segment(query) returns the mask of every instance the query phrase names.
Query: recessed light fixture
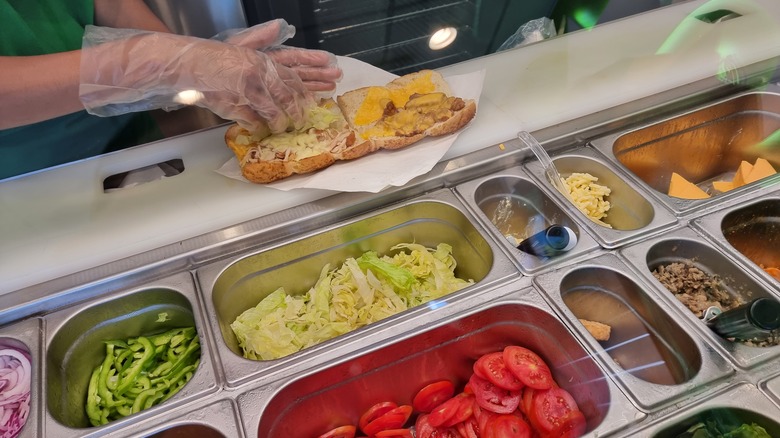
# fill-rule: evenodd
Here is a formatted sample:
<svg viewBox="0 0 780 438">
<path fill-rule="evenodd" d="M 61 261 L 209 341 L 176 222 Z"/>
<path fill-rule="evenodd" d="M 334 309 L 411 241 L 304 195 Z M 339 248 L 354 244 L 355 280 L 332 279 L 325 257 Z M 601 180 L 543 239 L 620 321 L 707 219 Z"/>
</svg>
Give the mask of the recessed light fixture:
<svg viewBox="0 0 780 438">
<path fill-rule="evenodd" d="M 440 29 L 433 33 L 429 40 L 429 47 L 433 50 L 439 50 L 443 49 L 447 47 L 454 42 L 457 36 L 457 29 L 453 27 L 445 27 Z"/>
</svg>

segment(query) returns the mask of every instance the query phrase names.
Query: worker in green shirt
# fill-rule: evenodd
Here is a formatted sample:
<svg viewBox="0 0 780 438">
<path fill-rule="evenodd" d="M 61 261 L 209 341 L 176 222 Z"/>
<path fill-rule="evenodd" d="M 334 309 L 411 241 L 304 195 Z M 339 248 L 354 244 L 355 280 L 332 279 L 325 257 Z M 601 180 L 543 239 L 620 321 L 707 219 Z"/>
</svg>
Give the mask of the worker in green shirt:
<svg viewBox="0 0 780 438">
<path fill-rule="evenodd" d="M 302 124 L 305 107 L 314 103 L 313 92 L 333 91 L 342 74 L 331 53 L 286 47 L 280 44 L 294 34 L 294 28 L 282 20 L 276 20 L 241 31 L 206 39 L 171 34 L 168 29 L 141 0 L 0 0 L 0 180 L 41 169 L 97 155 L 159 138 L 159 131 L 145 111 L 159 108 L 170 110 L 186 105 L 198 105 L 251 130 L 266 122 L 275 133 Z"/>
</svg>

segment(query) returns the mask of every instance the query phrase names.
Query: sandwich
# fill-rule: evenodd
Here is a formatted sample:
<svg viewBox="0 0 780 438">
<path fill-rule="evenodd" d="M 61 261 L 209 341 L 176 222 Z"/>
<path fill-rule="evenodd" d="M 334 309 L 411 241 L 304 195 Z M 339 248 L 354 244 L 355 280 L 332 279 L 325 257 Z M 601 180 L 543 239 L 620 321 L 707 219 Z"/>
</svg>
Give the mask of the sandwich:
<svg viewBox="0 0 780 438">
<path fill-rule="evenodd" d="M 306 123 L 301 129 L 272 135 L 266 126 L 255 132 L 250 132 L 236 124 L 230 126 L 225 135 L 226 144 L 236 154 L 244 178 L 255 183 L 268 183 L 294 175 L 312 172 L 329 166 L 338 160 L 353 159 L 371 152 L 372 142 L 358 139 L 355 132 L 349 128 L 343 115 L 333 99 L 324 99 L 316 106 L 310 108 L 306 117 Z"/>
<path fill-rule="evenodd" d="M 275 134 L 266 129 L 251 133 L 235 124 L 230 126 L 225 135 L 225 142 L 237 157 L 243 176 L 253 183 L 269 183 L 297 174 L 313 172 L 327 167 L 338 161 L 356 159 L 380 149 L 397 149 L 414 144 L 426 137 L 450 134 L 465 126 L 476 115 L 476 102 L 453 96 L 449 86 L 438 72 L 426 70 L 397 78 L 384 86 L 366 87 L 346 92 L 335 100 L 326 98 L 308 111 L 305 126 L 297 130 Z"/>
<path fill-rule="evenodd" d="M 349 124 L 362 139 L 368 139 L 375 143 L 377 149 L 398 149 L 415 143 L 428 136 L 437 136 L 451 134 L 464 126 L 476 115 L 476 103 L 472 100 L 466 100 L 453 96 L 449 85 L 439 73 L 431 70 L 423 70 L 418 72 L 402 76 L 381 87 L 366 87 L 350 91 L 338 97 L 337 101 Z"/>
</svg>

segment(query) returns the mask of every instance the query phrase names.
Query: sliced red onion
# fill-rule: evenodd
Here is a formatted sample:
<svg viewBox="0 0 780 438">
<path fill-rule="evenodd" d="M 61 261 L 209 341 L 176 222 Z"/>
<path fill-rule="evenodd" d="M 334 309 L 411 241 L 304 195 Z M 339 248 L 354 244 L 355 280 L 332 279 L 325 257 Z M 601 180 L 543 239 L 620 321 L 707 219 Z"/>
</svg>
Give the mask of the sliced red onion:
<svg viewBox="0 0 780 438">
<path fill-rule="evenodd" d="M 0 438 L 10 438 L 18 436 L 28 417 L 30 408 L 31 364 L 26 354 L 15 349 L 6 347 L 0 351 Z"/>
</svg>

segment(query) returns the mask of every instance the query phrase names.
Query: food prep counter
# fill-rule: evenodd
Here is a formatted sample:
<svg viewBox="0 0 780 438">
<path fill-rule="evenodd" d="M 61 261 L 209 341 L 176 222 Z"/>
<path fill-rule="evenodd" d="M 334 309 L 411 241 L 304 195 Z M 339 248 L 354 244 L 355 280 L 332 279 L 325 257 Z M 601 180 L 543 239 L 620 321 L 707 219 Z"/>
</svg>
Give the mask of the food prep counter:
<svg viewBox="0 0 780 438">
<path fill-rule="evenodd" d="M 434 170 L 401 187 L 374 194 L 298 190 L 288 193 L 229 179 L 214 172 L 231 154 L 222 141 L 223 126 L 0 183 L 0 279 L 0 342 L 23 346 L 32 361 L 31 411 L 21 436 L 193 436 L 264 437 L 316 436 L 342 424 L 353 423 L 371 404 L 388 399 L 408 405 L 414 392 L 434 379 L 449 379 L 462 389 L 478 356 L 515 344 L 534 350 L 550 367 L 556 382 L 573 396 L 586 419 L 587 437 L 675 436 L 713 415 L 761 425 L 773 436 L 780 436 L 780 346 L 758 346 L 722 338 L 670 292 L 657 275 L 658 267 L 680 261 L 723 280 L 726 295 L 742 303 L 759 297 L 780 299 L 780 282 L 761 267 L 780 266 L 780 174 L 701 200 L 680 200 L 665 193 L 672 170 L 705 188 L 715 179 L 733 176 L 732 164 L 762 156 L 780 170 L 780 149 L 750 149 L 780 127 L 778 71 L 780 52 L 780 5 L 772 1 L 698 1 L 683 3 L 519 49 L 447 67 L 444 75 L 487 70 L 477 117 Z M 452 247 L 454 275 L 472 282 L 448 294 L 331 339 L 273 359 L 246 359 L 231 323 L 280 286 L 294 296 L 304 294 L 323 274 L 322 268 L 371 251 L 392 255 L 406 241 L 434 248 L 442 242 Z M 98 427 L 89 427 L 88 384 L 106 349 L 104 341 L 156 334 L 179 326 L 193 326 L 199 341 L 200 361 L 178 393 L 169 400 Z M 539 164 L 514 136 L 520 128 L 535 133 L 563 174 L 589 172 L 612 189 L 607 227 L 591 221 L 548 183 Z M 567 225 L 577 235 L 577 245 L 567 253 L 545 259 L 521 252 L 506 239 L 508 223 L 497 221 L 495 213 L 499 202 L 508 204 L 519 227 L 536 220 Z M 176 158 L 184 160 L 183 174 L 104 193 L 104 177 Z M 611 325 L 611 339 L 597 342 L 580 320 L 602 321 Z M 726 8 L 742 16 L 714 24 L 697 19 L 702 13 Z"/>
</svg>

